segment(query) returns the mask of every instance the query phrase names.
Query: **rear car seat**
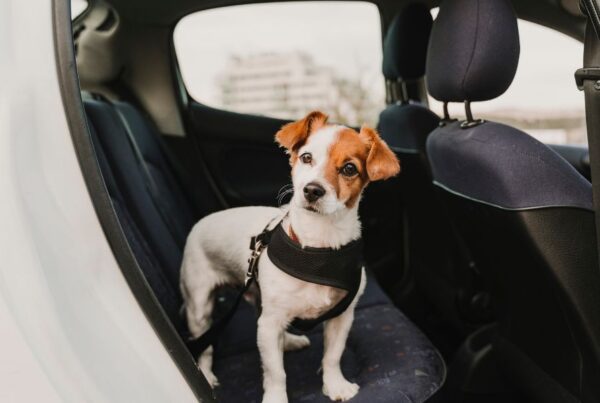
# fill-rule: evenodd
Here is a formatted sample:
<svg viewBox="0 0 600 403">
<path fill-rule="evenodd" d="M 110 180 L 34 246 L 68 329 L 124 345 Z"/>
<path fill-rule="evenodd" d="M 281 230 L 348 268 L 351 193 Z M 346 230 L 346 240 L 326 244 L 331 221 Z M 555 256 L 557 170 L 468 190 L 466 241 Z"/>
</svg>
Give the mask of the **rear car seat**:
<svg viewBox="0 0 600 403">
<path fill-rule="evenodd" d="M 449 326 L 454 338 L 446 337 L 438 343 L 446 355 L 450 356 L 457 347 L 457 343 L 472 330 L 471 326 L 489 322 L 489 307 L 484 303 L 489 300 L 478 286 L 480 280 L 469 252 L 455 230 L 439 198 L 431 176 L 431 170 L 426 153 L 426 142 L 430 133 L 440 125 L 446 124 L 424 104 L 412 99 L 405 90 L 407 85 L 422 80 L 425 75 L 427 50 L 433 20 L 428 6 L 423 3 L 409 3 L 393 19 L 385 37 L 382 70 L 388 84 L 393 90 L 387 107 L 380 115 L 378 128 L 382 137 L 396 153 L 402 164 L 402 174 L 394 180 L 401 191 L 401 199 L 405 208 L 408 234 L 408 253 L 410 273 L 414 278 L 419 295 L 423 297 L 429 310 L 437 314 L 435 319 L 423 323 L 428 327 Z"/>
<path fill-rule="evenodd" d="M 98 160 L 115 209 L 131 248 L 152 289 L 182 337 L 186 337 L 185 325 L 178 311 L 182 303 L 178 285 L 184 238 L 197 218 L 170 164 L 157 132 L 149 121 L 131 105 L 122 102 L 112 103 L 87 98 L 84 103 Z M 394 307 L 378 286 L 374 278 L 370 277 L 367 288 L 357 307 L 354 323 L 343 359 L 343 369 L 346 375 L 362 387 L 354 402 L 418 402 L 426 400 L 438 390 L 445 378 L 445 365 L 434 346 L 403 314 Z M 256 320 L 254 310 L 245 303 L 238 311 L 217 345 L 215 353 L 215 371 L 222 385 L 217 390 L 218 401 L 226 402 L 259 402 L 262 394 L 261 368 L 256 343 Z M 322 335 L 318 329 L 309 334 L 313 344 L 308 350 L 285 354 L 290 401 L 330 401 L 321 394 L 321 381 L 319 371 L 322 352 Z M 217 306 L 227 305 L 227 301 L 221 302 Z"/>
</svg>

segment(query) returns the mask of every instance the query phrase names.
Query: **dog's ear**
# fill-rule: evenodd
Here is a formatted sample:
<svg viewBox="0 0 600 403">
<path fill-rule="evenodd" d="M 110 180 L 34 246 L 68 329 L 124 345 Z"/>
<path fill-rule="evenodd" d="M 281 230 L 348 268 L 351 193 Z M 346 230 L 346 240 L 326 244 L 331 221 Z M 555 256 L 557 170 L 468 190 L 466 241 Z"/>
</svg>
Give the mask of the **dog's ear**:
<svg viewBox="0 0 600 403">
<path fill-rule="evenodd" d="M 290 153 L 297 151 L 306 141 L 310 134 L 316 130 L 322 127 L 326 124 L 328 117 L 327 115 L 319 111 L 313 111 L 301 120 L 284 125 L 275 135 L 275 140 Z"/>
<path fill-rule="evenodd" d="M 366 168 L 369 180 L 371 181 L 375 181 L 387 179 L 396 175 L 400 172 L 400 163 L 393 151 L 388 146 L 380 137 L 378 133 L 373 129 L 363 125 L 359 134 L 361 138 L 369 144 L 369 152 L 366 163 Z"/>
</svg>

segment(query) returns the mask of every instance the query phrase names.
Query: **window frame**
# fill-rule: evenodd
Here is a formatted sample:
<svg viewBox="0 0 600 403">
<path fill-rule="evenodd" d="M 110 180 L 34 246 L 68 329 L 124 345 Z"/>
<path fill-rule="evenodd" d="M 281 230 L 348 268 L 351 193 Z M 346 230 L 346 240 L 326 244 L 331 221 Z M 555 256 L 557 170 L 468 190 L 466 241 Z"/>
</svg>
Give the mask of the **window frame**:
<svg viewBox="0 0 600 403">
<path fill-rule="evenodd" d="M 73 18 L 72 9 L 72 4 L 73 0 L 69 0 L 70 4 L 70 8 L 69 6 L 72 24 L 79 20 L 85 17 L 93 7 L 93 6 L 96 1 L 97 0 L 84 0 L 86 3 L 86 7 L 75 16 Z"/>
<path fill-rule="evenodd" d="M 195 103 L 215 110 L 263 118 L 290 121 L 295 118 L 281 118 L 269 115 L 260 115 L 256 113 L 248 113 L 225 109 L 220 106 L 205 103 L 204 101 L 196 99 L 189 91 L 183 76 L 179 59 L 175 43 L 175 31 L 177 27 L 183 19 L 197 13 L 213 10 L 224 9 L 232 7 L 255 5 L 276 4 L 280 5 L 294 3 L 314 3 L 318 4 L 319 0 L 277 0 L 273 1 L 264 1 L 220 4 L 197 8 L 190 10 L 175 21 L 171 26 L 169 35 L 170 39 L 171 59 L 175 76 L 173 79 L 179 96 L 178 99 L 183 110 L 187 110 L 190 103 Z M 383 53 L 383 42 L 386 32 L 389 27 L 390 18 L 387 18 L 379 3 L 373 0 L 343 0 L 342 3 L 363 3 L 375 6 L 378 14 L 380 27 L 380 37 L 379 46 Z M 387 100 L 389 90 L 385 84 L 385 79 L 382 74 L 384 90 L 384 94 Z M 332 3 L 340 3 L 335 0 L 328 0 Z M 425 89 L 425 103 L 427 98 Z"/>
</svg>

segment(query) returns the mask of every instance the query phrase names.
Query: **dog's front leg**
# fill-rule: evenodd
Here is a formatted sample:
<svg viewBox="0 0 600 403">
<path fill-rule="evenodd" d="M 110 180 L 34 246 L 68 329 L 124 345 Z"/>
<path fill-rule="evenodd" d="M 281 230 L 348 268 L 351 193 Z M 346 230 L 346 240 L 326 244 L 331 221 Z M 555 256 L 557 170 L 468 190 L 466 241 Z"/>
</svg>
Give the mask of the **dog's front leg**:
<svg viewBox="0 0 600 403">
<path fill-rule="evenodd" d="M 263 371 L 263 381 L 264 393 L 262 403 L 288 403 L 286 388 L 286 377 L 283 360 L 284 342 L 284 333 L 287 323 L 279 317 L 263 310 L 258 322 L 257 337 L 257 341 L 262 363 Z"/>
<path fill-rule="evenodd" d="M 359 386 L 346 380 L 341 371 L 340 363 L 354 316 L 354 303 L 346 311 L 339 316 L 327 321 L 324 326 L 324 355 L 322 363 L 323 375 L 323 393 L 332 400 L 337 401 L 345 401 L 358 394 Z"/>
</svg>

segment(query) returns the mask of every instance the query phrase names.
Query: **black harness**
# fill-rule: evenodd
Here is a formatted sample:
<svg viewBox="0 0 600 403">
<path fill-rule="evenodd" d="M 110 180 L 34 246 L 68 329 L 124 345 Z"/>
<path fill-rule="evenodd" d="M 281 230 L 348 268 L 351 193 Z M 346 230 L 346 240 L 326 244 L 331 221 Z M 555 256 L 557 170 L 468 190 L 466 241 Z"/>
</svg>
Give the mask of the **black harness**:
<svg viewBox="0 0 600 403">
<path fill-rule="evenodd" d="M 362 243 L 360 239 L 352 241 L 338 249 L 324 248 L 302 247 L 288 236 L 281 223 L 269 230 L 269 225 L 259 234 L 251 238 L 250 246 L 251 254 L 248 263 L 245 285 L 237 296 L 232 308 L 205 333 L 198 338 L 188 342 L 189 349 L 196 356 L 215 342 L 233 316 L 243 296 L 258 278 L 258 262 L 265 248 L 270 259 L 278 268 L 289 275 L 307 282 L 338 288 L 347 291 L 346 295 L 334 306 L 316 318 L 305 319 L 297 318 L 292 322 L 292 326 L 302 331 L 310 330 L 322 322 L 340 315 L 347 309 L 354 299 L 360 287 L 363 263 L 362 258 Z"/>
<path fill-rule="evenodd" d="M 310 330 L 323 321 L 336 317 L 345 311 L 356 296 L 361 282 L 362 262 L 362 244 L 361 240 L 352 241 L 338 249 L 302 247 L 291 239 L 287 234 L 281 223 L 273 230 L 267 253 L 270 259 L 278 268 L 291 276 L 307 282 L 338 288 L 348 292 L 338 303 L 318 317 L 313 319 L 303 319 L 297 318 L 291 323 L 295 328 L 305 331 Z"/>
</svg>

